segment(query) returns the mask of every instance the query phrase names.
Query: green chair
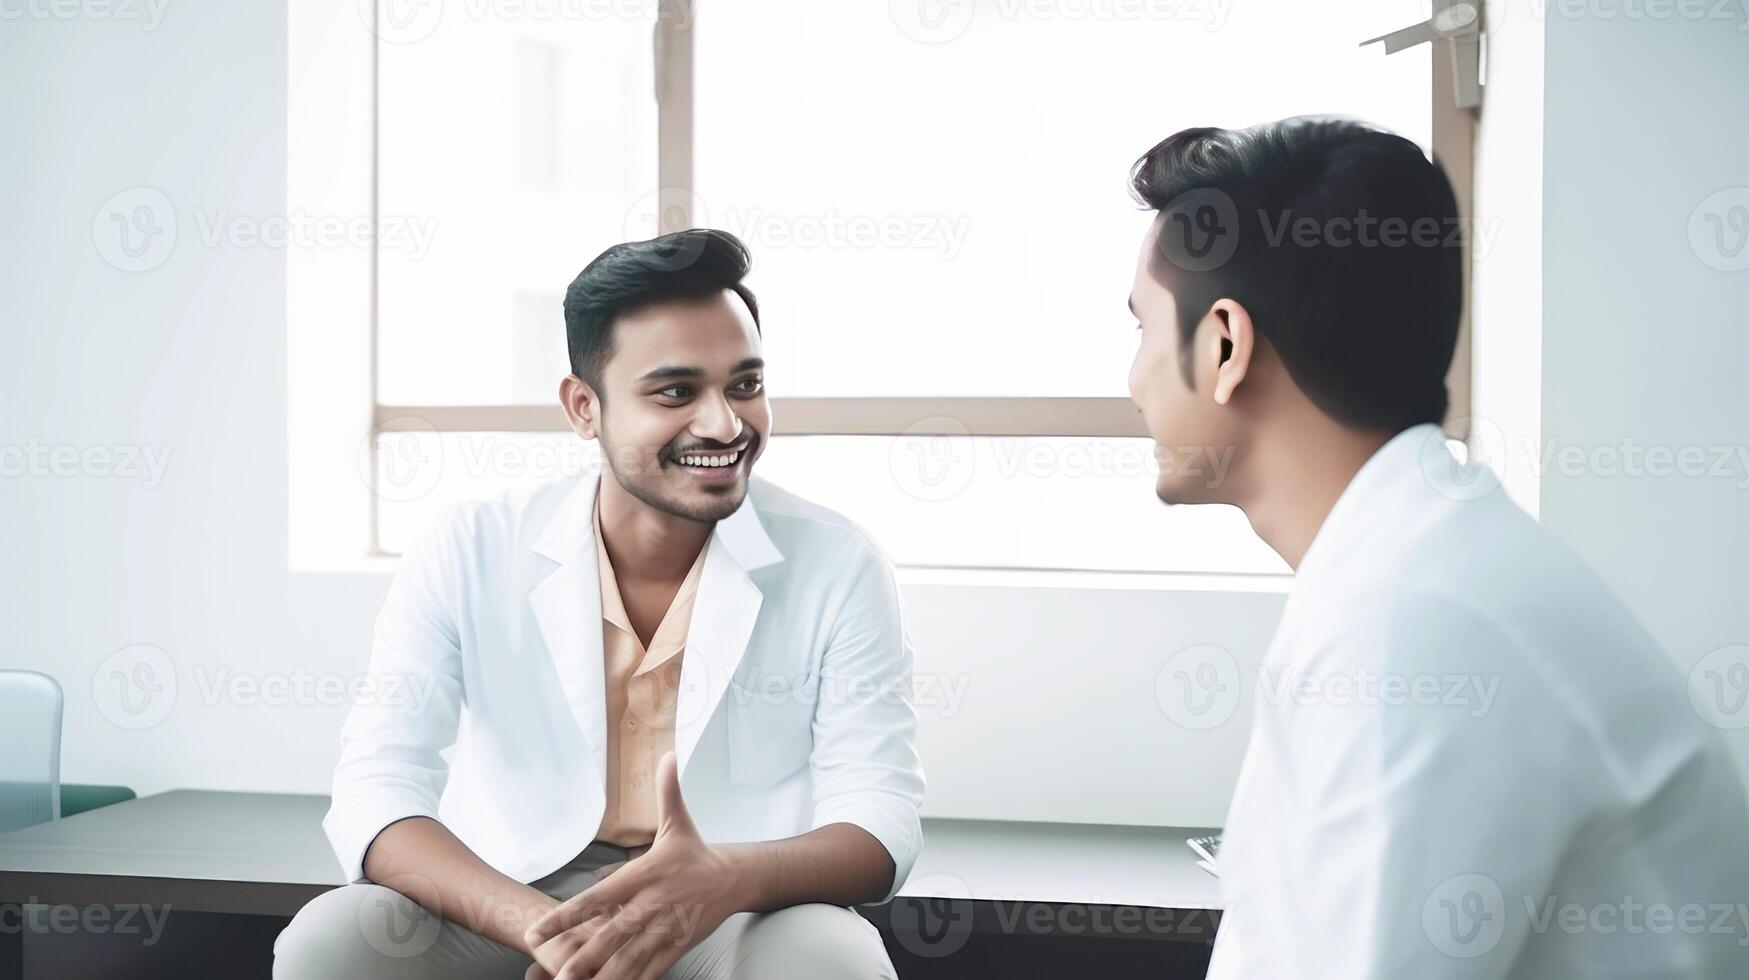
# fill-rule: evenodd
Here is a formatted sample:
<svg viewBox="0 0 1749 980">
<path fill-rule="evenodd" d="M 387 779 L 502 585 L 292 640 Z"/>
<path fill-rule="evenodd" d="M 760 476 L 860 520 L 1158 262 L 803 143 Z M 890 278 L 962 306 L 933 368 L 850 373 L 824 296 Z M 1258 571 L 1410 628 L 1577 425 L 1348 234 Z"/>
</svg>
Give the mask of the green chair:
<svg viewBox="0 0 1749 980">
<path fill-rule="evenodd" d="M 136 798 L 136 794 L 130 787 L 121 786 L 76 784 L 61 784 L 61 816 L 66 817 Z"/>
</svg>

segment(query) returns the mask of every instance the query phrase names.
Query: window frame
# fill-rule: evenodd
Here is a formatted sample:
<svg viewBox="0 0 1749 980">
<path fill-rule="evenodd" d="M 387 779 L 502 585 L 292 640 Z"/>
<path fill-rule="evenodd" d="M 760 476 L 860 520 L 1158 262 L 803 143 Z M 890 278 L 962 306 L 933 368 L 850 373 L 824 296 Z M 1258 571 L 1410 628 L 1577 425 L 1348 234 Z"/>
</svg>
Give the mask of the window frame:
<svg viewBox="0 0 1749 980">
<path fill-rule="evenodd" d="M 773 436 L 879 436 L 1147 438 L 1148 433 L 1132 402 L 1123 397 L 773 397 Z M 652 36 L 657 109 L 659 234 L 692 227 L 695 18 L 688 15 L 692 0 L 661 0 Z M 1469 233 L 1473 218 L 1476 109 L 1459 107 L 1458 63 L 1451 43 L 1431 45 L 1431 90 L 1432 154 L 1452 182 L 1463 230 L 1463 305 L 1456 348 L 1447 379 L 1450 402 L 1444 427 L 1456 440 L 1467 437 L 1473 368 L 1470 321 L 1470 300 L 1474 258 Z M 559 405 L 509 404 L 468 405 L 386 404 L 379 399 L 377 373 L 380 309 L 378 255 L 370 248 L 369 373 L 370 433 L 364 449 L 371 474 L 378 470 L 376 433 L 403 431 L 434 433 L 533 433 L 570 431 Z M 376 119 L 380 110 L 377 51 L 383 43 L 372 24 L 370 52 L 370 209 L 375 221 L 379 181 Z M 380 546 L 380 495 L 368 493 L 368 555 L 375 559 L 399 557 Z M 380 17 L 380 5 L 372 3 L 373 17 Z"/>
</svg>

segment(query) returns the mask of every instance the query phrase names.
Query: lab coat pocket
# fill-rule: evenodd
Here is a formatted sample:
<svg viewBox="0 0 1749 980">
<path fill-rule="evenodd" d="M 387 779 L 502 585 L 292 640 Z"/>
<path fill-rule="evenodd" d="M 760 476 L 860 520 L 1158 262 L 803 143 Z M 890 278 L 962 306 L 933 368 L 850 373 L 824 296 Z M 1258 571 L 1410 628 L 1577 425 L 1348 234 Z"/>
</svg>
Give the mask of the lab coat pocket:
<svg viewBox="0 0 1749 980">
<path fill-rule="evenodd" d="M 740 678 L 732 679 L 727 693 L 730 700 L 730 774 L 732 781 L 742 784 L 769 786 L 787 778 L 807 763 L 813 747 L 812 726 L 814 703 L 804 692 L 773 682 L 744 684 Z"/>
</svg>

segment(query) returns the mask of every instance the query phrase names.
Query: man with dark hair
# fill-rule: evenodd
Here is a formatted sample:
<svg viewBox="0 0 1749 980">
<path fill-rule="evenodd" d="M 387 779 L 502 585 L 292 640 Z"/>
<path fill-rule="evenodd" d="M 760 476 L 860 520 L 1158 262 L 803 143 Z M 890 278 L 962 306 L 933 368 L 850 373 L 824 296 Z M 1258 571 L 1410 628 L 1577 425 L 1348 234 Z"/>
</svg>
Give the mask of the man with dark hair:
<svg viewBox="0 0 1749 980">
<path fill-rule="evenodd" d="M 743 243 L 724 232 L 693 230 L 607 249 L 573 281 L 563 303 L 572 371 L 560 384 L 560 401 L 577 436 L 601 445 L 601 472 L 562 479 L 525 494 L 454 509 L 405 554 L 377 626 L 371 674 L 396 689 L 429 692 L 430 704 L 388 698 L 358 704 L 348 718 L 326 829 L 351 883 L 306 905 L 276 943 L 276 977 L 597 977 L 609 980 L 893 977 L 876 930 L 845 905 L 889 898 L 906 878 L 919 850 L 923 780 L 914 745 L 910 647 L 890 566 L 868 538 L 843 518 L 750 477 L 770 430 L 756 298 L 743 281 L 751 264 Z"/>
<path fill-rule="evenodd" d="M 1129 301 L 1142 333 L 1128 383 L 1163 460 L 1156 491 L 1168 503 L 1232 503 L 1296 572 L 1294 588 L 1258 674 L 1252 730 L 1218 855 L 1225 906 L 1210 977 L 1748 977 L 1749 805 L 1726 747 L 1695 713 L 1676 667 L 1595 575 L 1506 496 L 1488 470 L 1455 459 L 1440 428 L 1462 301 L 1461 230 L 1447 179 L 1411 142 L 1351 121 L 1297 119 L 1242 130 L 1186 129 L 1148 151 L 1131 170 L 1134 194 L 1157 213 L 1141 245 Z M 1181 447 L 1232 454 L 1223 481 L 1209 481 Z"/>
</svg>

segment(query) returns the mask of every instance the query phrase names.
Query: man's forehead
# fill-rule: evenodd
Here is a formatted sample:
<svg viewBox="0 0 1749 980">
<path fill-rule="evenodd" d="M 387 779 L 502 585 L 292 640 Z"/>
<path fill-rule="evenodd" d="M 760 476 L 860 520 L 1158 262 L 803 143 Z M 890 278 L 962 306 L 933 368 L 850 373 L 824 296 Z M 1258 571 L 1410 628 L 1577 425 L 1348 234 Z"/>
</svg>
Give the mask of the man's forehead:
<svg viewBox="0 0 1749 980">
<path fill-rule="evenodd" d="M 714 299 L 682 304 L 667 303 L 622 316 L 615 325 L 610 370 L 636 377 L 658 365 L 696 369 L 700 373 L 731 372 L 743 370 L 747 361 L 757 361 L 761 352 L 758 333 L 744 307 L 736 296 L 734 306 Z"/>
</svg>

